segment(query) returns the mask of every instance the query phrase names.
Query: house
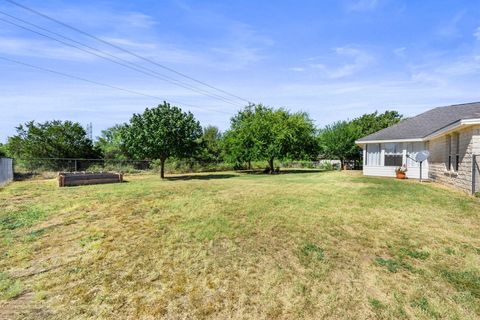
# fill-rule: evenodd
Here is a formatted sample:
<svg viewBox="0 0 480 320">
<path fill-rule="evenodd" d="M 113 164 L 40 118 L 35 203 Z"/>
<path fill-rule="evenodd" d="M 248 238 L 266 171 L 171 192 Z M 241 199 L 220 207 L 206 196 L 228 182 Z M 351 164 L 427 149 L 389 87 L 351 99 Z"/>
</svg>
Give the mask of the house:
<svg viewBox="0 0 480 320">
<path fill-rule="evenodd" d="M 356 142 L 363 150 L 363 174 L 369 176 L 377 176 L 394 177 L 396 168 L 405 165 L 407 169 L 407 178 L 420 178 L 420 172 L 419 163 L 413 160 L 418 152 L 424 150 L 428 151 L 430 156 L 422 165 L 422 179 L 428 179 L 452 186 L 465 191 L 473 193 L 480 191 L 480 102 L 476 102 L 435 108 L 411 118 L 406 119 L 397 124 L 357 140 Z"/>
</svg>

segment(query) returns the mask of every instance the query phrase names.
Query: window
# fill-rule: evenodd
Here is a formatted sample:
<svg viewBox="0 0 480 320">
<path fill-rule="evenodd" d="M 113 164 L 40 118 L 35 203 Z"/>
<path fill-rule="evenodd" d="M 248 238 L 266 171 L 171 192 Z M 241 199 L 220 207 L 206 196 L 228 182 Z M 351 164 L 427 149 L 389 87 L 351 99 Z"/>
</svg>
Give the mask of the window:
<svg viewBox="0 0 480 320">
<path fill-rule="evenodd" d="M 384 165 L 387 166 L 394 166 L 399 167 L 403 165 L 403 145 L 400 143 L 389 143 L 385 144 L 385 150 Z"/>
<path fill-rule="evenodd" d="M 365 165 L 368 166 L 380 166 L 380 162 L 381 152 L 380 144 L 367 144 L 366 147 L 366 154 Z"/>
<path fill-rule="evenodd" d="M 448 135 L 447 138 L 447 170 L 452 171 L 458 171 L 459 170 L 460 158 L 460 136 L 457 132 L 452 135 Z"/>
</svg>

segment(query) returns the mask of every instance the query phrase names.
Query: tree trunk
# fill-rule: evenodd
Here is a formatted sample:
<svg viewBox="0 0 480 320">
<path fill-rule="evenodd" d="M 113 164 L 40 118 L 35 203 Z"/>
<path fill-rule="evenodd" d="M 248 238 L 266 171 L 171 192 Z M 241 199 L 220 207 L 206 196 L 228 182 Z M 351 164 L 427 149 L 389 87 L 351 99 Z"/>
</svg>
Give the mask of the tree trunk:
<svg viewBox="0 0 480 320">
<path fill-rule="evenodd" d="M 251 168 L 251 160 L 248 160 L 248 170 L 251 170 L 252 166 Z"/>
<path fill-rule="evenodd" d="M 161 158 L 160 161 L 160 178 L 163 179 L 164 179 L 164 172 L 165 160 L 166 160 L 165 158 Z"/>
<path fill-rule="evenodd" d="M 275 171 L 274 166 L 274 158 L 272 157 L 269 161 L 270 172 L 272 175 Z"/>
</svg>

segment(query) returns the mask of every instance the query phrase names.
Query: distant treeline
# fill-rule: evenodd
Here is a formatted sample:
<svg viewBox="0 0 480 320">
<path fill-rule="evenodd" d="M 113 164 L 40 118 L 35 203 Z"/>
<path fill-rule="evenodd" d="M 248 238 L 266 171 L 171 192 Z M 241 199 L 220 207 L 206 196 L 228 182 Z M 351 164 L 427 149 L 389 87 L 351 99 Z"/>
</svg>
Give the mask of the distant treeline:
<svg viewBox="0 0 480 320">
<path fill-rule="evenodd" d="M 128 123 L 119 124 L 105 130 L 93 141 L 88 138 L 86 130 L 77 122 L 55 120 L 42 123 L 31 121 L 16 127 L 16 134 L 8 138 L 7 144 L 0 146 L 0 156 L 9 156 L 20 159 L 59 158 L 114 159 L 144 159 L 157 160 L 161 176 L 164 176 L 165 162 L 169 159 L 186 159 L 203 163 L 224 162 L 229 163 L 238 168 L 248 168 L 252 161 L 266 161 L 268 165 L 266 172 L 275 172 L 274 161 L 333 159 L 341 160 L 342 164 L 347 160 L 360 160 L 361 152 L 354 142 L 359 138 L 397 123 L 403 118 L 397 111 L 387 111 L 381 114 L 377 112 L 366 114 L 353 120 L 336 122 L 323 128 L 316 128 L 313 121 L 306 112 L 291 112 L 282 108 L 277 109 L 261 105 L 248 105 L 231 118 L 230 128 L 223 133 L 215 126 L 202 127 L 192 114 L 165 102 L 156 107 L 147 109 L 141 114 L 134 114 Z"/>
</svg>

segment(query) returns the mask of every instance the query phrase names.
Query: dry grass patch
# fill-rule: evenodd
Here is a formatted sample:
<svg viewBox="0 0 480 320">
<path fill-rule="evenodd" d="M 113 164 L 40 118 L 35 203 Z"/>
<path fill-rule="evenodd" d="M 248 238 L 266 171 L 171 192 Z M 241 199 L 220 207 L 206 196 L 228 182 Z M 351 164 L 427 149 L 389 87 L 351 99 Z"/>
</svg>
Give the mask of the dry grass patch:
<svg viewBox="0 0 480 320">
<path fill-rule="evenodd" d="M 30 295 L 34 308 L 22 316 L 54 318 L 164 318 L 223 319 L 228 318 L 277 319 L 475 319 L 480 317 L 479 275 L 480 255 L 480 203 L 476 199 L 428 184 L 388 179 L 361 177 L 358 173 L 331 172 L 275 175 L 271 176 L 228 173 L 196 175 L 161 181 L 155 176 L 129 176 L 128 183 L 67 188 L 57 188 L 53 180 L 16 182 L 0 191 L 0 267 L 10 289 L 18 280 L 23 295 Z M 14 304 L 20 297 L 2 295 L 3 303 Z"/>
</svg>

